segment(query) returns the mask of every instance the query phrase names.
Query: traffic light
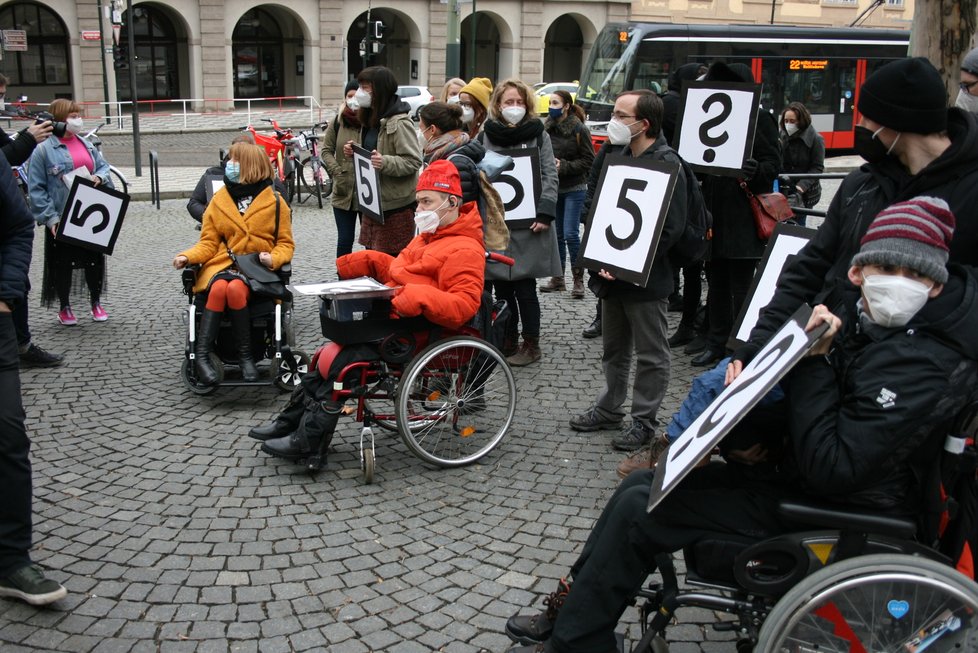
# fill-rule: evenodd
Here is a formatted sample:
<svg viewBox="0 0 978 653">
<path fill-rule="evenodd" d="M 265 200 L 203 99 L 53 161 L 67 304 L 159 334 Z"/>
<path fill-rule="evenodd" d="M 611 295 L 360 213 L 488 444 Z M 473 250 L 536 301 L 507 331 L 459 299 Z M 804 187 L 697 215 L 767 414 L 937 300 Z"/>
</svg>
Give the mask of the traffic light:
<svg viewBox="0 0 978 653">
<path fill-rule="evenodd" d="M 383 36 L 384 25 L 382 21 L 377 21 L 372 23 L 373 33 L 373 39 L 380 40 Z"/>
<path fill-rule="evenodd" d="M 115 45 L 113 48 L 113 65 L 116 70 L 124 70 L 129 68 L 129 58 L 128 47 L 123 45 Z"/>
</svg>

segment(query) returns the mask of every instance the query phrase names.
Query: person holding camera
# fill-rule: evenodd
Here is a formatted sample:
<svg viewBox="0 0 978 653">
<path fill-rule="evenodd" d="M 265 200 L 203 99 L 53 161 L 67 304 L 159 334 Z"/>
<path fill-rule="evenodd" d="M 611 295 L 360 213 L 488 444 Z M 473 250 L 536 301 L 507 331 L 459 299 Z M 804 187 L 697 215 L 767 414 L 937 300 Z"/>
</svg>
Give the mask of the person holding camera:
<svg viewBox="0 0 978 653">
<path fill-rule="evenodd" d="M 64 326 L 76 326 L 77 320 L 70 305 L 71 288 L 80 289 L 80 281 L 73 285 L 73 272 L 82 269 L 89 292 L 92 320 L 102 323 L 109 318 L 101 303 L 101 296 L 105 278 L 105 255 L 76 245 L 58 241 L 55 237 L 74 177 L 78 175 L 89 178 L 98 186 L 113 188 L 109 175 L 109 166 L 98 150 L 80 136 L 84 127 L 80 105 L 68 99 L 56 99 L 50 103 L 49 110 L 55 122 L 54 131 L 55 137 L 47 139 L 36 148 L 30 159 L 28 182 L 32 212 L 38 224 L 45 226 L 45 264 L 42 288 L 42 303 L 49 307 L 56 297 L 60 302 L 59 321 Z"/>
<path fill-rule="evenodd" d="M 29 326 L 29 315 L 28 302 L 25 297 L 25 301 L 17 303 L 12 310 L 12 314 L 17 340 L 20 363 L 20 367 L 55 367 L 61 365 L 65 359 L 63 355 L 49 352 L 32 342 L 32 338 Z M 11 166 L 19 166 L 28 160 L 38 144 L 48 139 L 54 126 L 50 120 L 39 117 L 12 138 L 0 128 L 0 149 Z M 0 113 L 5 110 L 5 99 L 9 79 L 0 73 Z"/>
</svg>

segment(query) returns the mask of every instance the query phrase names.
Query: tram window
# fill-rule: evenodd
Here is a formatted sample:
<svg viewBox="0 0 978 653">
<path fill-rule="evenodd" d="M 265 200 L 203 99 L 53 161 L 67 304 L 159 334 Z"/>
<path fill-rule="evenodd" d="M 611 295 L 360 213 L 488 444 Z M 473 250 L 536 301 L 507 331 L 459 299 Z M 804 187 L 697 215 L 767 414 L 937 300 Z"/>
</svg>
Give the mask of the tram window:
<svg viewBox="0 0 978 653">
<path fill-rule="evenodd" d="M 826 60 L 814 61 L 789 60 L 784 62 L 785 69 L 784 84 L 784 105 L 794 101 L 803 103 L 811 113 L 834 113 L 838 112 L 837 100 L 838 96 L 837 86 L 835 80 L 836 73 L 831 61 Z"/>
<path fill-rule="evenodd" d="M 661 93 L 667 91 L 667 85 L 669 72 L 668 67 L 668 63 L 659 61 L 651 62 L 646 61 L 641 63 L 637 66 L 636 75 L 632 83 L 632 89 L 636 90 L 640 89 L 651 90 Z M 659 85 L 658 91 L 652 83 Z"/>
</svg>

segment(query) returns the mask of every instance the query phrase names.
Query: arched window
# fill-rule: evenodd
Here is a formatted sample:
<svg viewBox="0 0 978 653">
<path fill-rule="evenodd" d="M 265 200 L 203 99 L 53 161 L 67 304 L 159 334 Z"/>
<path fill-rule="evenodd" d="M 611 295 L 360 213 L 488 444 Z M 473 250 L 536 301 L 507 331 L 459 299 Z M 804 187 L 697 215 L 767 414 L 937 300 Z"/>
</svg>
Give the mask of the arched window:
<svg viewBox="0 0 978 653">
<path fill-rule="evenodd" d="M 134 39 L 136 44 L 134 64 L 136 69 L 138 100 L 166 99 L 179 97 L 179 89 L 177 47 L 178 40 L 173 23 L 164 11 L 149 5 L 142 5 L 133 8 L 134 22 Z M 116 76 L 119 99 L 124 101 L 131 99 L 128 70 L 118 70 Z M 123 27 L 120 34 L 120 44 L 128 44 L 128 12 L 123 12 Z"/>
<path fill-rule="evenodd" d="M 66 85 L 70 83 L 68 38 L 65 26 L 56 14 L 42 5 L 30 2 L 16 2 L 0 8 L 0 25 L 5 29 L 25 30 L 27 36 L 28 50 L 24 52 L 4 52 L 0 70 L 9 78 L 11 86 L 43 86 Z"/>
<path fill-rule="evenodd" d="M 260 8 L 253 8 L 244 14 L 236 25 L 232 35 L 232 55 L 234 64 L 234 97 L 273 97 L 283 95 L 283 35 L 277 19 L 269 12 Z"/>
</svg>

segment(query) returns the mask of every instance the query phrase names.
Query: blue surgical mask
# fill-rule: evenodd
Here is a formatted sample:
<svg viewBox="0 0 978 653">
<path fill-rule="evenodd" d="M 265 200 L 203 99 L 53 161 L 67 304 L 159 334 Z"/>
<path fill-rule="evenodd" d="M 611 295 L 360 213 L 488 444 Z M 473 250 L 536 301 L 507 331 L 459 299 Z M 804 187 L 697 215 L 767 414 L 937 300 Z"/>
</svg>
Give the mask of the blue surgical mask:
<svg viewBox="0 0 978 653">
<path fill-rule="evenodd" d="M 225 166 L 225 177 L 230 181 L 234 183 L 238 183 L 240 174 L 240 167 L 238 162 L 232 161 L 228 161 Z"/>
<path fill-rule="evenodd" d="M 563 108 L 549 107 L 549 117 L 555 121 L 560 119 L 563 115 Z"/>
</svg>

